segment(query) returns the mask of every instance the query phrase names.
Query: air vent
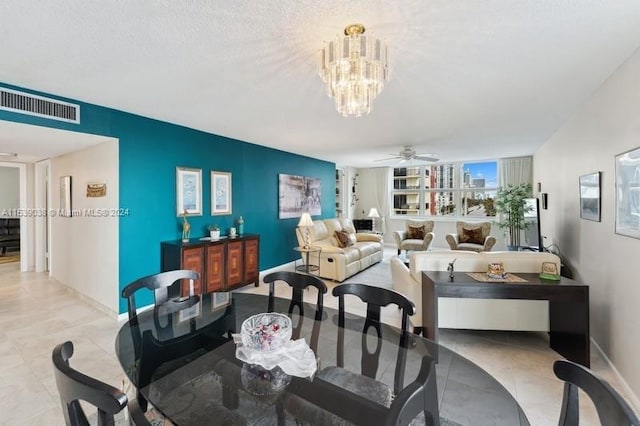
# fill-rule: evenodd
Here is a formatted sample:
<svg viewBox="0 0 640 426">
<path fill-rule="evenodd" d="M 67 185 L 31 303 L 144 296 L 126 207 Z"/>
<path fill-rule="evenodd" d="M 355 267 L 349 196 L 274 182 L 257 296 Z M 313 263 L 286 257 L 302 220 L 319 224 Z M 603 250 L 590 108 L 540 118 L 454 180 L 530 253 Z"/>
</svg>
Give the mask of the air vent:
<svg viewBox="0 0 640 426">
<path fill-rule="evenodd" d="M 63 102 L 53 99 L 39 96 L 4 88 L 0 88 L 0 110 L 4 110 L 24 114 L 78 124 L 80 123 L 80 109 L 79 105 Z"/>
</svg>

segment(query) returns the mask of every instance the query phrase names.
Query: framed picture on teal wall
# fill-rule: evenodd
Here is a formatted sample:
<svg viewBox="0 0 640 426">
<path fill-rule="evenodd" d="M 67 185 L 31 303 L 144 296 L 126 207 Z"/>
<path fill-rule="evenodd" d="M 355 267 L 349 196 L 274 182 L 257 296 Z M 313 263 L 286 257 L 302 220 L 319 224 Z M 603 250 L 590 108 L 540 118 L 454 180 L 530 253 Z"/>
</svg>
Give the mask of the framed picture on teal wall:
<svg viewBox="0 0 640 426">
<path fill-rule="evenodd" d="M 202 170 L 198 169 L 182 167 L 176 167 L 176 187 L 177 197 L 176 210 L 177 216 L 197 216 L 202 215 Z"/>
<path fill-rule="evenodd" d="M 232 213 L 232 188 L 231 181 L 232 177 L 230 172 L 211 171 L 211 215 L 228 215 Z"/>
</svg>

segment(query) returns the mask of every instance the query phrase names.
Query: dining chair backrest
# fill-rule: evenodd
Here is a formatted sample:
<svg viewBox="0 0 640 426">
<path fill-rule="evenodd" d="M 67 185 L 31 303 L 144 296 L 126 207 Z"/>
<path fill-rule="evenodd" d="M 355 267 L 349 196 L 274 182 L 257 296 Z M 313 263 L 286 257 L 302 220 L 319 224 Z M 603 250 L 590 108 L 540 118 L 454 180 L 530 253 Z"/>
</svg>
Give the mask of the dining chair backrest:
<svg viewBox="0 0 640 426">
<path fill-rule="evenodd" d="M 136 280 L 125 287 L 122 292 L 122 297 L 127 299 L 129 321 L 134 325 L 137 320 L 135 293 L 139 290 L 144 288 L 154 292 L 154 300 L 156 306 L 163 304 L 168 300 L 168 289 L 176 282 L 183 279 L 196 280 L 200 279 L 200 273 L 190 270 L 173 270 L 147 276 Z"/>
<path fill-rule="evenodd" d="M 394 393 L 403 388 L 403 384 L 406 359 L 406 349 L 409 341 L 408 322 L 408 316 L 415 312 L 414 304 L 398 292 L 389 289 L 356 283 L 349 283 L 336 286 L 331 293 L 339 299 L 337 361 L 339 367 L 344 367 L 344 345 L 345 311 L 344 295 L 355 295 L 367 304 L 367 311 L 361 335 L 361 347 L 362 351 L 361 368 L 362 374 L 375 379 L 379 363 L 379 357 L 382 347 L 382 325 L 380 316 L 382 307 L 395 303 L 402 311 L 402 330 L 398 347 L 398 354 L 396 362 L 394 385 Z M 370 327 L 376 331 L 377 343 L 375 350 L 371 352 L 367 343 L 367 334 Z"/>
<path fill-rule="evenodd" d="M 323 308 L 323 299 L 324 295 L 327 291 L 327 287 L 323 280 L 315 276 L 296 272 L 286 271 L 279 271 L 268 274 L 264 278 L 264 282 L 269 284 L 269 312 L 273 312 L 273 308 L 275 293 L 275 281 L 283 281 L 289 285 L 292 289 L 292 295 L 288 313 L 292 313 L 295 306 L 298 306 L 300 316 L 304 315 L 303 307 L 303 291 L 309 287 L 315 287 L 317 290 L 316 316 L 321 315 Z M 320 319 L 320 316 L 315 319 Z"/>
<path fill-rule="evenodd" d="M 333 295 L 339 298 L 339 314 L 342 321 L 341 327 L 344 326 L 344 295 L 348 294 L 358 296 L 363 302 L 367 303 L 367 313 L 365 322 L 364 333 L 372 325 L 380 335 L 380 319 L 381 307 L 387 306 L 391 304 L 396 304 L 402 311 L 402 318 L 401 327 L 402 331 L 408 331 L 408 316 L 415 314 L 415 305 L 403 295 L 393 290 L 364 284 L 352 283 L 337 285 L 332 291 Z"/>
<path fill-rule="evenodd" d="M 282 281 L 286 283 L 291 287 L 292 291 L 291 301 L 288 310 L 289 314 L 293 313 L 295 307 L 297 307 L 299 316 L 297 324 L 293 324 L 292 339 L 298 339 L 303 325 L 304 315 L 304 311 L 303 294 L 304 290 L 310 287 L 315 287 L 317 291 L 316 309 L 312 333 L 310 340 L 310 346 L 315 352 L 318 343 L 320 328 L 323 312 L 323 299 L 324 295 L 327 291 L 327 287 L 324 281 L 316 276 L 288 271 L 278 271 L 267 275 L 263 278 L 264 282 L 269 284 L 268 312 L 274 311 L 275 293 L 275 281 Z"/>
<path fill-rule="evenodd" d="M 559 360 L 554 363 L 553 369 L 556 376 L 565 382 L 559 425 L 564 426 L 577 426 L 579 422 L 579 398 L 578 389 L 584 391 L 591 399 L 596 408 L 601 424 L 623 426 L 640 425 L 640 420 L 627 403 L 609 383 L 595 375 L 591 370 L 577 363 L 565 360 Z"/>
<path fill-rule="evenodd" d="M 88 426 L 89 422 L 80 404 L 81 399 L 97 407 L 98 425 L 114 425 L 114 415 L 126 407 L 128 400 L 126 394 L 114 387 L 86 375 L 70 367 L 69 362 L 74 350 L 73 344 L 70 340 L 58 345 L 53 349 L 52 356 L 56 385 L 59 393 L 66 425 L 71 426 Z"/>
</svg>

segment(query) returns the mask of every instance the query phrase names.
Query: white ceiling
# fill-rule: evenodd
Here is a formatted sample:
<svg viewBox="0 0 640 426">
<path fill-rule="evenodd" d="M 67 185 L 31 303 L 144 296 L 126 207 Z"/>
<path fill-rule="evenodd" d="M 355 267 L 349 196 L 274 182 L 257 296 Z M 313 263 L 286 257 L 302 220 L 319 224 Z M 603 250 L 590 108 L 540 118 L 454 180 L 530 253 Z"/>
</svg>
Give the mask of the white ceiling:
<svg viewBox="0 0 640 426">
<path fill-rule="evenodd" d="M 0 5 L 0 81 L 130 112 L 274 148 L 353 166 L 386 165 L 375 161 L 400 150 L 404 144 L 414 145 L 419 153 L 438 154 L 442 160 L 464 159 L 469 160 L 532 154 L 640 45 L 640 0 L 413 0 L 393 1 L 281 0 L 274 2 L 241 0 L 227 1 L 195 0 L 188 1 L 72 0 L 3 0 Z M 370 116 L 345 119 L 336 112 L 317 73 L 316 55 L 324 42 L 341 33 L 346 24 L 355 22 L 364 23 L 367 33 L 386 40 L 390 49 L 391 79 L 375 101 Z M 6 137 L 0 137 L 0 151 L 5 151 Z"/>
</svg>

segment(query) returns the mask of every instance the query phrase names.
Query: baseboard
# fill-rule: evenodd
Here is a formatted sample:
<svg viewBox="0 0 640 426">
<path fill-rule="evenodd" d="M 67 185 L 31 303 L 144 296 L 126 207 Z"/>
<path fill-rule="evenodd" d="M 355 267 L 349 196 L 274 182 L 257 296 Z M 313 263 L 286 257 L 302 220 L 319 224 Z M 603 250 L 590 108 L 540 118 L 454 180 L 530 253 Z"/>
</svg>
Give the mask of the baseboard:
<svg viewBox="0 0 640 426">
<path fill-rule="evenodd" d="M 60 285 L 64 287 L 67 291 L 84 302 L 92 306 L 111 318 L 119 321 L 119 317 L 117 313 L 94 299 L 86 295 L 71 287 L 56 280 Z"/>
<path fill-rule="evenodd" d="M 129 320 L 128 313 L 129 312 L 125 312 L 118 315 L 117 319 L 119 323 L 123 323 Z M 139 314 L 143 312 L 153 308 L 155 304 L 150 304 L 136 309 L 136 313 Z"/>
<path fill-rule="evenodd" d="M 592 344 L 609 368 L 613 371 L 625 394 L 624 396 L 628 403 L 633 407 L 635 412 L 640 412 L 640 399 L 638 398 L 611 361 L 604 352 L 594 339 L 591 337 L 590 339 Z"/>
<path fill-rule="evenodd" d="M 294 271 L 295 267 L 296 261 L 292 261 L 287 263 L 279 265 L 276 266 L 265 270 L 260 271 L 260 283 L 264 283 L 263 277 L 273 272 L 284 271 Z"/>
</svg>

